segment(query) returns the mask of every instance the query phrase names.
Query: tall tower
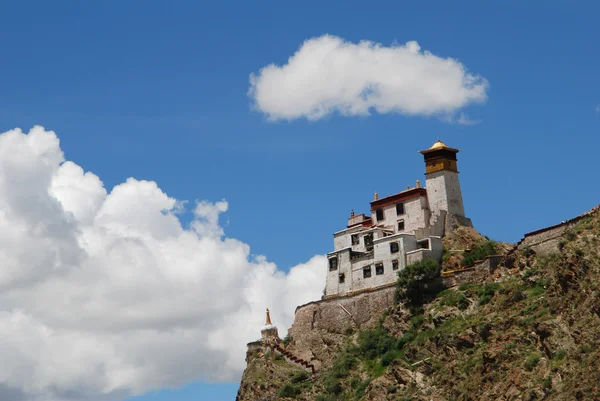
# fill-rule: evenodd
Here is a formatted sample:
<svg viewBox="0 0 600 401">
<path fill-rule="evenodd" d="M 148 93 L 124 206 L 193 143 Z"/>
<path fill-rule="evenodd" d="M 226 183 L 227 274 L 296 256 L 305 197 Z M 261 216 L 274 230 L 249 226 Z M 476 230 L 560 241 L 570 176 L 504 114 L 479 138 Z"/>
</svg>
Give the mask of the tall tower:
<svg viewBox="0 0 600 401">
<path fill-rule="evenodd" d="M 458 176 L 457 161 L 456 154 L 461 150 L 448 147 L 439 139 L 428 149 L 419 152 L 423 154 L 426 166 L 426 187 L 429 205 L 432 215 L 439 215 L 441 211 L 447 211 L 447 219 L 455 220 L 462 225 L 472 226 L 471 221 L 465 217 L 462 195 Z"/>
</svg>

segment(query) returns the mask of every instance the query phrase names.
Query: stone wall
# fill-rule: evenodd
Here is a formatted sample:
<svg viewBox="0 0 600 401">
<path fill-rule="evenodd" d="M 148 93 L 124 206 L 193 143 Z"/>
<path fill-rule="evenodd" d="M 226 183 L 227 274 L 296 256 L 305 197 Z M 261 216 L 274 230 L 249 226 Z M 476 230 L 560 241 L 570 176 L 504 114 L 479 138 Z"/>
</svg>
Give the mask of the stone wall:
<svg viewBox="0 0 600 401">
<path fill-rule="evenodd" d="M 327 354 L 327 337 L 323 333 L 334 334 L 344 334 L 350 329 L 356 330 L 359 324 L 362 330 L 375 327 L 384 310 L 394 304 L 395 283 L 376 289 L 365 290 L 352 296 L 343 296 L 314 302 L 300 306 L 296 310 L 294 322 L 288 333 L 293 338 L 294 346 L 294 353 L 299 357 L 314 364 L 318 371 L 320 366 L 320 361 L 314 359 L 314 353 L 310 350 L 317 350 L 320 355 Z"/>
<path fill-rule="evenodd" d="M 559 243 L 563 234 L 575 223 L 571 223 L 566 223 L 551 227 L 535 232 L 527 234 L 525 236 L 519 243 L 517 249 L 521 250 L 528 247 L 537 253 L 545 254 L 559 251 Z"/>
<path fill-rule="evenodd" d="M 583 218 L 591 215 L 600 211 L 600 204 L 590 210 L 580 215 L 568 220 L 564 221 L 559 224 L 525 234 L 523 238 L 517 244 L 508 254 L 511 254 L 518 250 L 522 250 L 527 247 L 529 247 L 537 253 L 550 253 L 559 251 L 559 247 L 560 238 L 566 231 L 572 227 Z"/>
<path fill-rule="evenodd" d="M 493 274 L 495 270 L 501 263 L 504 258 L 504 255 L 491 255 L 484 258 L 482 261 L 478 261 L 473 267 L 442 274 L 443 287 L 450 288 L 464 284 L 484 281 L 490 278 Z"/>
</svg>

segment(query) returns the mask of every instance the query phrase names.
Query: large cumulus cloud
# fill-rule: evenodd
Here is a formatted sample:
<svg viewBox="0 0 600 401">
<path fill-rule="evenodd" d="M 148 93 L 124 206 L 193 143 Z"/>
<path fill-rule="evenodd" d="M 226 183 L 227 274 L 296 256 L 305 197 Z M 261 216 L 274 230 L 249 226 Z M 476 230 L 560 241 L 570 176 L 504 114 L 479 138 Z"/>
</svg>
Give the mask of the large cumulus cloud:
<svg viewBox="0 0 600 401">
<path fill-rule="evenodd" d="M 166 195 L 154 182 L 129 179 L 107 192 L 99 177 L 64 159 L 57 135 L 36 126 L 28 134 L 15 130 L 0 134 L 0 336 L 0 398 L 19 400 L 102 400 L 119 399 L 155 388 L 180 385 L 193 380 L 236 380 L 244 366 L 245 342 L 257 339 L 266 306 L 272 306 L 274 319 L 282 332 L 291 324 L 295 306 L 319 298 L 324 283 L 325 261 L 323 256 L 317 256 L 285 273 L 264 257 L 250 257 L 250 247 L 241 241 L 226 237 L 218 217 L 228 209 L 227 201 L 195 203 L 193 221 L 185 228 L 177 216 L 186 204 Z"/>
<path fill-rule="evenodd" d="M 267 65 L 256 74 L 251 74 L 249 94 L 256 108 L 273 120 L 292 120 L 304 117 L 310 120 L 316 120 L 335 112 L 345 115 L 368 115 L 372 109 L 379 113 L 400 113 L 405 115 L 440 116 L 445 121 L 460 123 L 471 122 L 464 114 L 457 116 L 457 111 L 470 104 L 484 102 L 487 98 L 488 82 L 483 77 L 469 73 L 464 65 L 455 59 L 439 57 L 427 51 L 422 51 L 418 43 L 412 40 L 403 45 L 384 46 L 370 41 L 352 43 L 335 36 L 325 35 L 306 40 L 284 66 Z"/>
</svg>

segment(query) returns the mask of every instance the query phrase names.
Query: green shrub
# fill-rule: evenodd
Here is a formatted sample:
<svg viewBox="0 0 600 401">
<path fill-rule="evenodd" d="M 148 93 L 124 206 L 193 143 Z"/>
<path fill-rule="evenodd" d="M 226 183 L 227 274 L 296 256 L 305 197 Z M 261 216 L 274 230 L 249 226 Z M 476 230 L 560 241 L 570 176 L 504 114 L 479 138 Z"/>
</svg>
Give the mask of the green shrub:
<svg viewBox="0 0 600 401">
<path fill-rule="evenodd" d="M 409 265 L 398 273 L 396 295 L 396 299 L 398 302 L 403 299 L 407 300 L 414 305 L 417 304 L 422 304 L 425 287 L 425 283 L 429 280 L 439 277 L 440 273 L 440 268 L 437 262 L 431 259 L 424 259 Z"/>
<path fill-rule="evenodd" d="M 289 334 L 285 336 L 282 342 L 283 342 L 284 346 L 286 346 L 287 348 L 287 346 L 293 339 Z"/>
<path fill-rule="evenodd" d="M 524 299 L 523 293 L 519 290 L 514 290 L 516 291 L 512 292 L 509 299 L 513 302 L 518 302 Z"/>
<path fill-rule="evenodd" d="M 486 296 L 493 297 L 496 291 L 497 291 L 502 287 L 497 283 L 488 283 L 479 291 L 478 295 L 481 297 Z"/>
<path fill-rule="evenodd" d="M 392 361 L 396 359 L 398 355 L 398 351 L 392 350 L 390 350 L 383 355 L 380 360 L 380 364 L 384 367 L 390 365 Z"/>
<path fill-rule="evenodd" d="M 329 372 L 332 377 L 337 378 L 343 378 L 347 377 L 350 371 L 356 364 L 356 358 L 351 354 L 347 352 L 343 352 L 338 356 Z"/>
<path fill-rule="evenodd" d="M 544 294 L 545 294 L 546 290 L 543 286 L 537 285 L 536 285 L 529 290 L 528 295 L 529 298 L 533 298 L 538 297 Z"/>
<path fill-rule="evenodd" d="M 309 376 L 307 372 L 303 371 L 299 371 L 294 373 L 291 379 L 291 382 L 295 384 L 302 382 L 308 379 Z"/>
<path fill-rule="evenodd" d="M 289 384 L 285 384 L 278 392 L 278 396 L 282 397 L 295 398 L 299 395 L 301 394 L 301 390 L 297 387 L 293 385 Z"/>
<path fill-rule="evenodd" d="M 530 354 L 526 360 L 524 366 L 527 370 L 531 371 L 532 369 L 536 367 L 540 360 L 540 356 L 537 354 Z"/>
<path fill-rule="evenodd" d="M 566 350 L 558 350 L 553 357 L 553 360 L 558 361 L 562 360 L 567 354 Z"/>
<path fill-rule="evenodd" d="M 420 314 L 419 315 L 413 316 L 410 320 L 409 325 L 411 330 L 415 330 L 417 329 L 423 324 L 424 320 L 424 315 Z"/>
<path fill-rule="evenodd" d="M 383 355 L 390 350 L 393 349 L 396 341 L 394 337 L 389 334 L 384 328 L 378 328 L 374 330 L 361 331 L 358 336 L 358 345 L 357 349 L 359 354 L 363 355 L 368 359 L 373 359 Z"/>
<path fill-rule="evenodd" d="M 415 340 L 415 342 L 420 345 L 422 345 L 427 341 L 432 338 L 436 335 L 436 331 L 434 330 L 423 330 L 425 331 L 421 331 L 416 335 Z"/>
<path fill-rule="evenodd" d="M 493 241 L 486 241 L 476 246 L 469 252 L 465 254 L 461 264 L 465 267 L 472 267 L 475 263 L 475 261 L 483 259 L 485 256 L 492 255 L 496 254 L 497 250 L 497 244 Z"/>
<path fill-rule="evenodd" d="M 460 294 L 457 305 L 460 310 L 464 310 L 468 308 L 469 304 L 469 300 L 462 294 Z"/>
<path fill-rule="evenodd" d="M 442 306 L 445 305 L 457 307 L 462 310 L 466 309 L 469 304 L 467 297 L 463 294 L 459 292 L 452 291 L 447 293 L 445 297 L 442 299 L 441 304 Z"/>
<path fill-rule="evenodd" d="M 324 381 L 325 388 L 328 393 L 332 395 L 337 395 L 342 394 L 344 390 L 342 385 L 339 380 L 335 380 L 334 378 L 327 377 Z"/>
<path fill-rule="evenodd" d="M 412 341 L 415 337 L 415 333 L 411 331 L 408 331 L 404 333 L 402 337 L 398 339 L 395 346 L 398 350 L 402 349 L 405 345 Z"/>
<path fill-rule="evenodd" d="M 489 322 L 483 322 L 478 325 L 478 333 L 483 340 L 487 342 L 492 326 Z"/>
</svg>

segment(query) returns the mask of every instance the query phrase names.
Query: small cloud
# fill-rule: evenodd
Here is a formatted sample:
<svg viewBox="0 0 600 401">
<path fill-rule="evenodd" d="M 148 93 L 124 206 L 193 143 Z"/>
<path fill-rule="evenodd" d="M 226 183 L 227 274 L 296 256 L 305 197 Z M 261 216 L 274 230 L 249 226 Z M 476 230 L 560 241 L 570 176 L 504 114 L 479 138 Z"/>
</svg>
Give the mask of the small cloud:
<svg viewBox="0 0 600 401">
<path fill-rule="evenodd" d="M 455 121 L 456 124 L 470 126 L 479 124 L 482 121 L 478 120 L 471 120 L 468 116 L 461 112 L 459 116 Z"/>
<path fill-rule="evenodd" d="M 600 104 L 597 104 L 599 105 L 595 105 L 597 106 L 595 107 L 596 113 L 600 113 Z"/>
<path fill-rule="evenodd" d="M 473 120 L 468 117 L 465 113 L 461 112 L 458 116 L 450 114 L 447 114 L 440 117 L 440 120 L 446 123 L 451 124 L 456 124 L 460 125 L 471 126 L 479 124 L 482 120 Z"/>
<path fill-rule="evenodd" d="M 307 39 L 285 64 L 280 66 L 273 64 L 263 67 L 258 73 L 250 75 L 250 88 L 248 92 L 256 109 L 266 115 L 270 121 L 293 120 L 301 118 L 317 120 L 334 113 L 346 116 L 365 116 L 374 111 L 381 114 L 398 113 L 409 116 L 435 116 L 452 115 L 470 104 L 486 102 L 487 98 L 488 81 L 481 76 L 468 72 L 467 67 L 453 57 L 443 58 L 422 49 L 416 41 L 386 46 L 366 40 L 356 43 L 346 41 L 342 38 L 330 35 Z M 459 119 L 463 124 L 469 120 Z"/>
</svg>

